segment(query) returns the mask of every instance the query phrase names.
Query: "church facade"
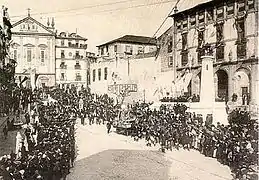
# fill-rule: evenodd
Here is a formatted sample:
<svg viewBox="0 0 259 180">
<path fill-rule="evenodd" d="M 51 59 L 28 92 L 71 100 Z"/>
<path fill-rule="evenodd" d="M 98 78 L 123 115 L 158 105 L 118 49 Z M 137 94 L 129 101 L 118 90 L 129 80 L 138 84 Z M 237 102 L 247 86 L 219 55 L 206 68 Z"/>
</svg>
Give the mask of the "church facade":
<svg viewBox="0 0 259 180">
<path fill-rule="evenodd" d="M 29 13 L 27 17 L 13 24 L 12 35 L 12 41 L 10 50 L 12 58 L 17 62 L 17 66 L 15 71 L 16 77 L 16 82 L 19 83 L 23 81 L 25 77 L 27 80 L 23 83 L 28 87 L 35 87 L 54 86 L 56 81 L 55 72 L 55 41 L 54 22 L 53 18 L 51 25 L 48 21 L 47 26 L 33 19 Z"/>
</svg>

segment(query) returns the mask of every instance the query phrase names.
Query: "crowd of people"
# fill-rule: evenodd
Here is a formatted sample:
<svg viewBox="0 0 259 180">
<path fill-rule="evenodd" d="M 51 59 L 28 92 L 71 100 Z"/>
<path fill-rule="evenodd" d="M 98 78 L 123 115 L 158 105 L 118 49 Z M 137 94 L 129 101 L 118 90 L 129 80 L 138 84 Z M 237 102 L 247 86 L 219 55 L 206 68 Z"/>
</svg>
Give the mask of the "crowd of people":
<svg viewBox="0 0 259 180">
<path fill-rule="evenodd" d="M 25 129 L 25 135 L 24 140 L 27 144 L 27 148 L 23 142 L 18 154 L 13 153 L 1 159 L 0 164 L 2 169 L 6 170 L 6 173 L 14 179 L 56 179 L 65 178 L 73 164 L 76 155 L 75 150 L 74 127 L 76 118 L 79 118 L 82 125 L 89 124 L 106 124 L 109 134 L 112 125 L 116 119 L 122 120 L 120 115 L 122 110 L 120 105 L 107 95 L 96 95 L 91 93 L 89 89 L 81 87 L 79 91 L 75 86 L 70 88 L 56 88 L 43 91 L 37 90 L 32 93 L 30 102 L 37 102 L 36 114 L 38 117 L 38 121 L 32 125 L 27 121 L 28 126 Z M 205 120 L 194 113 L 187 112 L 187 107 L 181 104 L 177 104 L 172 107 L 168 107 L 163 105 L 158 109 L 151 109 L 150 104 L 144 103 L 136 103 L 128 106 L 127 110 L 129 118 L 134 120 L 131 126 L 129 135 L 133 137 L 136 141 L 140 139 L 145 139 L 148 146 L 159 144 L 162 151 L 183 148 L 188 150 L 192 148 L 197 150 L 206 156 L 216 158 L 222 163 L 231 167 L 237 178 L 246 178 L 247 172 L 253 169 L 253 165 L 258 166 L 257 162 L 258 152 L 258 122 L 252 120 L 247 112 L 239 110 L 232 111 L 229 116 L 229 125 L 218 124 L 214 126 L 211 122 L 209 117 Z M 47 95 L 56 101 L 44 103 L 38 99 L 44 99 Z"/>
<path fill-rule="evenodd" d="M 219 123 L 215 125 L 212 124 L 209 117 L 205 120 L 193 113 L 186 112 L 187 108 L 185 105 L 177 104 L 170 108 L 162 106 L 157 110 L 151 110 L 147 104 L 141 103 L 137 103 L 131 107 L 129 111 L 129 116 L 136 117 L 131 129 L 130 134 L 135 140 L 143 139 L 144 138 L 149 146 L 160 144 L 162 151 L 169 150 L 173 148 L 179 149 L 180 147 L 188 150 L 192 148 L 197 150 L 206 156 L 216 158 L 220 162 L 230 167 L 233 171 L 237 178 L 247 179 L 247 174 L 252 171 L 253 168 L 258 166 L 257 157 L 258 159 L 258 123 L 256 120 L 252 120 L 247 112 L 239 110 L 232 111 L 229 115 L 229 125 L 224 125 Z"/>
<path fill-rule="evenodd" d="M 164 97 L 159 101 L 164 102 L 199 102 L 200 100 L 200 99 L 199 95 L 194 94 L 192 95 L 185 94 L 177 97 Z"/>
<path fill-rule="evenodd" d="M 74 137 L 75 131 L 74 127 L 76 119 L 78 116 L 78 112 L 74 109 L 64 105 L 58 101 L 45 104 L 40 101 L 40 99 L 35 99 L 38 101 L 37 106 L 37 113 L 38 121 L 35 121 L 35 116 L 31 123 L 30 119 L 23 128 L 24 130 L 18 153 L 13 151 L 8 155 L 1 157 L 0 163 L 1 169 L 0 167 L 1 174 L 5 180 L 11 179 L 20 180 L 24 179 L 29 180 L 41 179 L 56 180 L 61 178 L 65 179 L 70 169 L 73 165 L 76 156 L 75 147 L 75 139 Z M 36 90 L 36 94 L 38 94 L 40 90 Z"/>
</svg>

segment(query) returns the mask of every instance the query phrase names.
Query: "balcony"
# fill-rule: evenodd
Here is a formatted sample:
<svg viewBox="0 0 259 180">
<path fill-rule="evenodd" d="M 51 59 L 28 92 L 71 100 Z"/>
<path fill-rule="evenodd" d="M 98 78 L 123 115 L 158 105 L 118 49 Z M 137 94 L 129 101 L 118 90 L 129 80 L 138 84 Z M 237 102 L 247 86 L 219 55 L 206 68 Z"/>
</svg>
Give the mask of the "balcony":
<svg viewBox="0 0 259 180">
<path fill-rule="evenodd" d="M 82 81 L 82 79 L 81 75 L 77 75 L 75 81 Z"/>
<path fill-rule="evenodd" d="M 60 64 L 60 68 L 63 69 L 67 69 L 67 65 L 63 64 Z"/>
<path fill-rule="evenodd" d="M 81 65 L 76 64 L 74 67 L 75 69 L 80 70 L 81 69 Z"/>
<path fill-rule="evenodd" d="M 75 48 L 80 48 L 87 49 L 87 44 L 81 44 L 75 43 L 77 44 L 68 43 L 68 47 Z"/>
</svg>

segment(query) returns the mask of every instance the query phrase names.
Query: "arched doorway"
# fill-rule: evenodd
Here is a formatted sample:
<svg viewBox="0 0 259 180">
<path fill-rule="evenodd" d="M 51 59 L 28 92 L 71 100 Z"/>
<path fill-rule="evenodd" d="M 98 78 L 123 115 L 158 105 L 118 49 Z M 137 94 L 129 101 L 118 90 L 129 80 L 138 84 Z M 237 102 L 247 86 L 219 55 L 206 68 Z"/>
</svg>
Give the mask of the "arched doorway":
<svg viewBox="0 0 259 180">
<path fill-rule="evenodd" d="M 226 71 L 222 70 L 218 70 L 215 75 L 215 95 L 216 101 L 227 101 L 228 99 L 228 73 L 227 75 Z"/>
<path fill-rule="evenodd" d="M 237 96 L 238 101 L 240 105 L 248 105 L 250 100 L 250 83 L 250 79 L 249 72 L 247 70 L 243 69 L 240 69 L 236 71 L 234 75 L 234 92 Z"/>
</svg>

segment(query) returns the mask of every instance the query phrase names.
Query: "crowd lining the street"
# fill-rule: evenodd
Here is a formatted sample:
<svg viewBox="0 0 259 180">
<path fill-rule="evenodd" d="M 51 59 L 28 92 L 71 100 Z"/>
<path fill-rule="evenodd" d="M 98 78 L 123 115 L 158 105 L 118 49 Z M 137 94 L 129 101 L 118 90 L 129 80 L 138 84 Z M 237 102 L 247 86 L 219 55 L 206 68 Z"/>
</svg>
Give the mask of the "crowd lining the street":
<svg viewBox="0 0 259 180">
<path fill-rule="evenodd" d="M 112 124 L 116 127 L 115 119 L 118 119 L 122 107 L 107 95 L 99 95 L 91 94 L 89 89 L 83 88 L 79 91 L 74 87 L 65 89 L 57 88 L 45 92 L 38 90 L 31 93 L 32 100 L 27 102 L 38 102 L 36 113 L 38 116 L 39 122 L 30 125 L 29 120 L 27 122 L 28 126 L 25 131 L 25 140 L 29 146 L 27 151 L 23 143 L 19 153 L 16 156 L 13 152 L 8 156 L 3 157 L 0 162 L 1 168 L 7 170 L 7 175 L 12 175 L 13 179 L 32 179 L 36 177 L 39 179 L 56 179 L 65 178 L 73 164 L 76 155 L 75 151 L 74 126 L 76 117 L 80 119 L 82 124 L 106 124 L 109 134 Z M 192 148 L 197 150 L 206 156 L 216 158 L 223 164 L 230 166 L 237 178 L 242 179 L 246 179 L 248 173 L 254 166 L 258 166 L 257 162 L 258 154 L 258 122 L 252 120 L 247 112 L 239 110 L 235 110 L 229 114 L 229 125 L 223 125 L 218 123 L 216 126 L 211 123 L 209 118 L 205 121 L 200 117 L 194 113 L 188 113 L 186 105 L 177 104 L 170 108 L 166 106 L 162 106 L 157 110 L 150 109 L 150 104 L 144 103 L 136 103 L 127 107 L 127 118 L 134 120 L 131 127 L 128 130 L 128 134 L 136 140 L 145 139 L 148 146 L 159 144 L 162 151 L 183 148 L 188 150 Z M 38 100 L 47 95 L 48 93 L 55 101 L 44 105 Z"/>
</svg>

